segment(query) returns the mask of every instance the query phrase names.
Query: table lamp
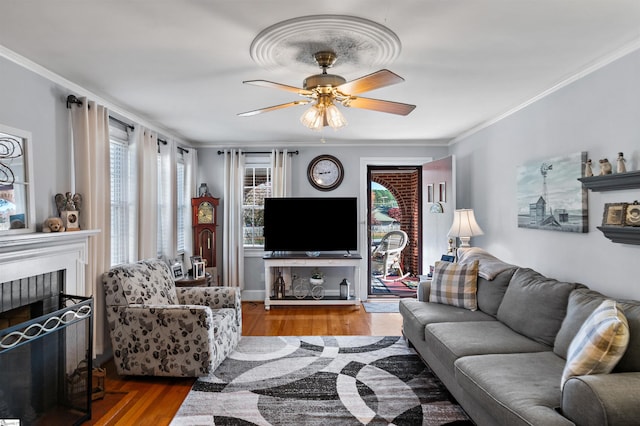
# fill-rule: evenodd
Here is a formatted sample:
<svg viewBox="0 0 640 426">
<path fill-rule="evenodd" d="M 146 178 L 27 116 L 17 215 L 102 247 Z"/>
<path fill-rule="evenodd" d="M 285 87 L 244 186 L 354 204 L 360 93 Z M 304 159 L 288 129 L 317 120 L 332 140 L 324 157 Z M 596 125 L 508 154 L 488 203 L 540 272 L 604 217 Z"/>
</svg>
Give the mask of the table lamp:
<svg viewBox="0 0 640 426">
<path fill-rule="evenodd" d="M 469 247 L 470 237 L 484 234 L 482 230 L 479 226 L 475 218 L 474 211 L 471 209 L 460 209 L 454 211 L 454 218 L 453 223 L 448 233 L 448 236 L 461 239 L 461 247 Z"/>
</svg>

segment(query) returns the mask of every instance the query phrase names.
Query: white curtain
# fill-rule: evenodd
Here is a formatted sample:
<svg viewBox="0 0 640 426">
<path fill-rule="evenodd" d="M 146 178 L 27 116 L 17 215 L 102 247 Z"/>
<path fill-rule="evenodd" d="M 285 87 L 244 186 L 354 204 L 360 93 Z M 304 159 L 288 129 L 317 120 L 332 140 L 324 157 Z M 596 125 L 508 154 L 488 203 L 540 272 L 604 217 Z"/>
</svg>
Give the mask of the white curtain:
<svg viewBox="0 0 640 426">
<path fill-rule="evenodd" d="M 228 286 L 244 288 L 244 258 L 243 235 L 243 214 L 242 209 L 243 199 L 244 155 L 242 150 L 224 150 L 224 187 L 223 202 L 224 206 L 223 235 L 223 250 L 222 281 L 223 285 Z"/>
<path fill-rule="evenodd" d="M 102 282 L 102 274 L 110 268 L 110 196 L 110 151 L 108 110 L 102 106 L 83 98 L 80 105 L 72 104 L 70 111 L 71 116 L 74 177 L 75 186 L 72 191 L 81 194 L 83 198 L 79 221 L 81 229 L 98 229 L 102 232 L 89 239 L 89 252 L 87 256 L 85 296 L 94 296 L 94 349 L 96 354 L 104 352 L 105 333 L 106 323 Z"/>
<path fill-rule="evenodd" d="M 188 152 L 183 151 L 183 157 L 185 168 L 185 205 L 189 207 L 184 215 L 184 227 L 185 233 L 184 237 L 185 241 L 184 261 L 187 268 L 190 268 L 189 259 L 193 254 L 193 239 L 191 205 L 191 200 L 193 197 L 197 197 L 197 150 L 189 147 Z"/>
<path fill-rule="evenodd" d="M 271 153 L 272 185 L 272 189 L 271 193 L 272 197 L 285 197 L 290 194 L 291 180 L 290 174 L 291 166 L 291 159 L 287 150 L 280 150 L 274 149 Z"/>
<path fill-rule="evenodd" d="M 177 256 L 177 241 L 175 227 L 177 213 L 176 208 L 176 170 L 175 166 L 177 158 L 177 148 L 175 142 L 167 139 L 166 143 L 159 143 L 161 175 L 163 180 L 161 183 L 162 191 L 160 202 L 160 218 L 159 222 L 161 241 L 160 254 L 164 258 L 172 262 Z"/>
<path fill-rule="evenodd" d="M 133 142 L 136 161 L 136 168 L 135 172 L 137 185 L 133 185 L 138 189 L 133 199 L 137 200 L 137 236 L 136 240 L 137 250 L 137 259 L 157 258 L 157 251 L 158 202 L 158 163 L 157 159 L 158 147 L 157 134 L 141 126 L 137 126 L 133 136 Z"/>
</svg>

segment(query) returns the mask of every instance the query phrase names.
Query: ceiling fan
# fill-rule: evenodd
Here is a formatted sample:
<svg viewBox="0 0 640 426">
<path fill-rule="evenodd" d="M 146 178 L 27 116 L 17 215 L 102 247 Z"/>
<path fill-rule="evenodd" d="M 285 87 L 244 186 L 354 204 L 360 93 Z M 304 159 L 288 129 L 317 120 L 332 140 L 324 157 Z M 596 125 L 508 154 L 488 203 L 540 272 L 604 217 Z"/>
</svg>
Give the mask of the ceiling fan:
<svg viewBox="0 0 640 426">
<path fill-rule="evenodd" d="M 335 129 L 342 127 L 347 124 L 342 114 L 335 104 L 339 103 L 346 107 L 359 108 L 401 115 L 408 115 L 416 106 L 408 104 L 356 96 L 362 93 L 404 81 L 403 78 L 388 70 L 384 69 L 348 82 L 341 76 L 327 73 L 327 69 L 333 66 L 337 58 L 335 53 L 330 51 L 321 51 L 314 54 L 314 59 L 322 69 L 322 73 L 307 77 L 303 82 L 303 88 L 296 87 L 263 80 L 249 80 L 242 83 L 259 86 L 276 88 L 298 94 L 307 99 L 267 107 L 237 114 L 241 116 L 249 116 L 298 105 L 313 104 L 302 116 L 300 120 L 306 126 L 314 130 L 319 130 L 328 125 Z"/>
</svg>

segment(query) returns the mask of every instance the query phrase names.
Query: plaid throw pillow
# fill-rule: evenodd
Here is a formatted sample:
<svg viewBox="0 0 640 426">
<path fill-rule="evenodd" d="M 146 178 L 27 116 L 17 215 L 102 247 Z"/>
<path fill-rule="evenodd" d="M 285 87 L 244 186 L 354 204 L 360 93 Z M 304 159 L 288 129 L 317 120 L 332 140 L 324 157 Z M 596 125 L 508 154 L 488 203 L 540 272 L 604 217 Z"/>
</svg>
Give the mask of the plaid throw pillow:
<svg viewBox="0 0 640 426">
<path fill-rule="evenodd" d="M 561 380 L 561 389 L 570 377 L 591 374 L 606 374 L 611 372 L 626 350 L 629 340 L 629 329 L 626 317 L 613 300 L 604 300 L 591 314 L 585 321 L 569 346 L 566 363 Z"/>
<path fill-rule="evenodd" d="M 468 264 L 462 265 L 454 263 L 437 261 L 435 264 L 431 286 L 429 301 L 435 303 L 445 304 L 463 308 L 474 311 L 477 310 L 477 284 L 478 266 L 479 262 L 477 260 Z"/>
</svg>

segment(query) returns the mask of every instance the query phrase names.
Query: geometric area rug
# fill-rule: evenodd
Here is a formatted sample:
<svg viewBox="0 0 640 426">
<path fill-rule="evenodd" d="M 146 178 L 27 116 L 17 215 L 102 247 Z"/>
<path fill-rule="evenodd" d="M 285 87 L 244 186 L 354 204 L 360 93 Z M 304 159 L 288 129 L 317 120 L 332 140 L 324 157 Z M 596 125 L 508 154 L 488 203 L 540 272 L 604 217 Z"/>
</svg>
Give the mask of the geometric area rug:
<svg viewBox="0 0 640 426">
<path fill-rule="evenodd" d="M 294 425 L 340 426 L 347 425 L 472 425 L 468 418 L 438 379 L 400 336 L 310 336 L 306 337 L 284 336 L 243 336 L 235 351 L 209 376 L 198 378 L 170 425 L 257 425 L 261 426 Z"/>
</svg>

